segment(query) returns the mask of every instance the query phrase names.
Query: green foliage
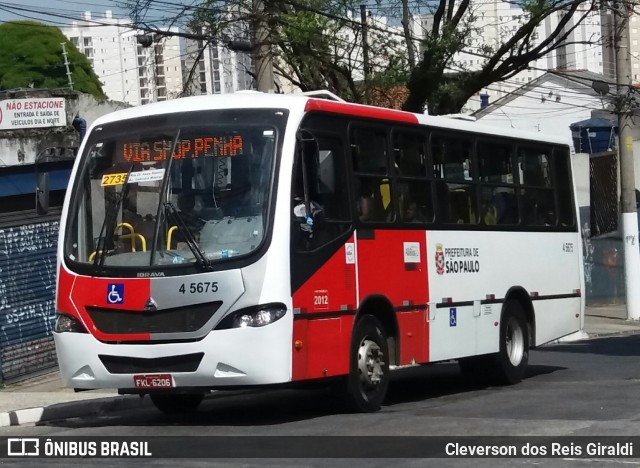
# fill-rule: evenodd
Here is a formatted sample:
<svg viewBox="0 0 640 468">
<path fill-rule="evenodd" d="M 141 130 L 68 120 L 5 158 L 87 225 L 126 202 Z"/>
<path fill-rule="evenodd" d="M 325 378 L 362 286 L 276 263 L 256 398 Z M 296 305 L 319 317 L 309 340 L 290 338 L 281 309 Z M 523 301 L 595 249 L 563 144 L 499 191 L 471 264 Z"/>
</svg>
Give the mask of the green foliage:
<svg viewBox="0 0 640 468">
<path fill-rule="evenodd" d="M 557 0 L 553 1 L 543 0 L 523 0 L 520 5 L 525 12 L 529 12 L 533 16 L 542 16 L 549 10 L 560 4 Z"/>
<path fill-rule="evenodd" d="M 408 95 L 402 106 L 406 110 L 422 113 L 426 106 L 431 114 L 458 113 L 473 95 L 494 83 L 512 78 L 538 59 L 561 46 L 571 45 L 571 33 L 599 3 L 595 0 L 525 0 L 507 2 L 519 8 L 504 14 L 505 19 L 489 8 L 486 2 L 474 0 L 435 0 L 421 3 L 413 0 L 397 0 L 369 2 L 349 0 L 194 0 L 198 10 L 186 21 L 192 29 L 206 34 L 211 43 L 224 43 L 229 39 L 248 39 L 253 37 L 252 26 L 266 22 L 268 33 L 261 44 L 269 47 L 276 74 L 303 90 L 327 89 L 350 101 L 365 102 L 371 94 L 384 95 L 387 89 L 393 96 L 388 101 L 395 103 L 400 96 Z M 369 11 L 387 16 L 388 24 L 398 28 L 400 21 L 411 13 L 430 13 L 430 20 L 422 23 L 429 26 L 414 64 L 409 65 L 407 45 L 409 26 L 401 33 L 387 29 L 380 18 L 373 17 L 368 20 L 369 73 L 365 84 L 362 40 L 363 32 L 359 13 L 361 4 L 368 5 Z M 121 0 L 129 6 L 132 18 L 144 18 L 151 0 Z M 541 24 L 552 15 L 552 27 L 544 30 L 544 41 L 537 39 Z M 176 16 L 164 18 L 168 22 L 179 21 L 188 10 L 175 8 Z M 490 18 L 497 14 L 492 31 L 484 31 L 486 15 Z M 255 6 L 259 3 L 263 9 L 257 12 Z"/>
<path fill-rule="evenodd" d="M 359 12 L 361 0 L 295 0 L 289 1 L 263 0 L 264 12 L 262 17 L 267 21 L 269 31 L 267 41 L 270 46 L 276 72 L 304 91 L 310 90 L 327 89 L 350 101 L 364 102 L 366 94 L 363 80 L 362 35 Z M 203 0 L 188 23 L 194 31 L 202 31 L 214 39 L 225 38 L 252 37 L 251 26 L 257 18 L 251 0 L 233 0 L 222 2 L 215 0 Z M 405 84 L 408 74 L 405 48 L 399 46 L 400 39 L 373 27 L 369 32 L 371 78 L 369 84 L 370 89 Z M 138 0 L 129 0 L 144 9 L 146 5 Z"/>
<path fill-rule="evenodd" d="M 0 89 L 24 88 L 28 87 L 39 88 L 68 88 L 68 81 L 61 43 L 65 43 L 70 68 L 74 85 L 74 90 L 90 94 L 99 99 L 107 98 L 102 90 L 101 85 L 88 60 L 62 33 L 58 28 L 33 21 L 17 21 L 0 24 Z"/>
</svg>

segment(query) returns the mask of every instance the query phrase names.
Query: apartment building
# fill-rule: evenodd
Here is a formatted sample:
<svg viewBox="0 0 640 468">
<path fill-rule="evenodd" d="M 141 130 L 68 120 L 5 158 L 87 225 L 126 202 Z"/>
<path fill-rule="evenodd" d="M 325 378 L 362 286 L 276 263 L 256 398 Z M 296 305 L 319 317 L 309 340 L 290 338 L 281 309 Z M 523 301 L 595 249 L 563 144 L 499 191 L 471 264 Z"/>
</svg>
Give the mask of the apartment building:
<svg viewBox="0 0 640 468">
<path fill-rule="evenodd" d="M 252 55 L 244 52 L 238 52 L 230 50 L 223 44 L 207 43 L 203 40 L 186 40 L 186 54 L 184 76 L 187 95 L 199 95 L 231 93 L 242 90 L 256 90 L 255 73 L 255 62 Z"/>
<path fill-rule="evenodd" d="M 62 28 L 62 32 L 88 58 L 103 86 L 103 90 L 109 99 L 128 103 L 132 105 L 140 105 L 170 99 L 179 95 L 183 89 L 181 58 L 180 38 L 171 33 L 178 33 L 178 28 L 172 28 L 167 31 L 169 35 L 150 33 L 134 29 L 130 20 L 113 18 L 111 11 L 107 10 L 103 18 L 92 18 L 91 12 L 85 12 L 80 20 L 72 22 L 70 26 Z"/>
</svg>

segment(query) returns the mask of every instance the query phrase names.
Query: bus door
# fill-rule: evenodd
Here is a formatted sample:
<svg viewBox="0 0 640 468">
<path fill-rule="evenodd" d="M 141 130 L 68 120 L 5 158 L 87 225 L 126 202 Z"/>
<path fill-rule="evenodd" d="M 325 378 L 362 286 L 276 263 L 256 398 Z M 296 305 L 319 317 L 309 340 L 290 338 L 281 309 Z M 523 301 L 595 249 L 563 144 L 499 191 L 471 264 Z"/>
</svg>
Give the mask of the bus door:
<svg viewBox="0 0 640 468">
<path fill-rule="evenodd" d="M 428 361 L 428 281 L 426 263 L 426 237 L 424 231 L 372 229 L 357 229 L 355 239 L 357 266 L 358 307 L 365 308 L 368 301 L 374 301 L 378 298 L 388 300 L 393 307 L 399 328 L 399 363 L 403 365 Z"/>
<path fill-rule="evenodd" d="M 353 170 L 354 201 L 358 220 L 356 235 L 358 302 L 360 310 L 366 308 L 367 301 L 383 298 L 393 307 L 399 330 L 399 363 L 404 364 L 428 361 L 428 342 L 427 305 L 429 301 L 426 255 L 426 237 L 425 224 L 433 215 L 425 154 L 425 137 L 421 132 L 398 129 L 389 132 L 389 127 L 370 124 L 359 124 L 352 127 L 350 133 L 351 155 Z"/>
</svg>

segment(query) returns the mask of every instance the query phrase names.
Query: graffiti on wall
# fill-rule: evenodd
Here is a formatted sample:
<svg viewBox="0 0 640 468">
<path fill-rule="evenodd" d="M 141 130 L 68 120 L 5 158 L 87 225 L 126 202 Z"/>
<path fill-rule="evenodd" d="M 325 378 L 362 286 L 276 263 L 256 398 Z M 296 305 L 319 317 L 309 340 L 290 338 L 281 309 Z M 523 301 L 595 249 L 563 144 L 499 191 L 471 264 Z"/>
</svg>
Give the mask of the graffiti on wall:
<svg viewBox="0 0 640 468">
<path fill-rule="evenodd" d="M 590 227 L 589 222 L 584 222 L 582 228 L 583 253 L 584 267 L 584 272 L 586 295 L 589 296 L 593 293 L 593 283 L 592 273 L 594 265 L 594 254 L 595 248 L 591 240 Z"/>
<path fill-rule="evenodd" d="M 44 222 L 0 229 L 0 346 L 7 346 L 51 336 L 55 315 L 55 275 L 57 240 L 60 222 Z"/>
</svg>

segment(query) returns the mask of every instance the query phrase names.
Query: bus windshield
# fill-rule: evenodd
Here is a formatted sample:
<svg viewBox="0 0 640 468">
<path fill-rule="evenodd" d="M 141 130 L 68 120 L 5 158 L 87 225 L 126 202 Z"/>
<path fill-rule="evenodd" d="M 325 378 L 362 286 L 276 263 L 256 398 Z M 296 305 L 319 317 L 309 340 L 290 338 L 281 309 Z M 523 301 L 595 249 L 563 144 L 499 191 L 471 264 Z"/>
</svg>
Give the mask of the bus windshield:
<svg viewBox="0 0 640 468">
<path fill-rule="evenodd" d="M 97 269 L 160 267 L 190 264 L 205 270 L 228 258 L 246 255 L 258 248 L 265 236 L 268 205 L 278 137 L 286 121 L 286 111 L 270 110 L 222 110 L 216 111 L 178 113 L 117 122 L 96 127 L 88 138 L 73 188 L 65 244 L 65 256 L 73 262 Z"/>
</svg>

